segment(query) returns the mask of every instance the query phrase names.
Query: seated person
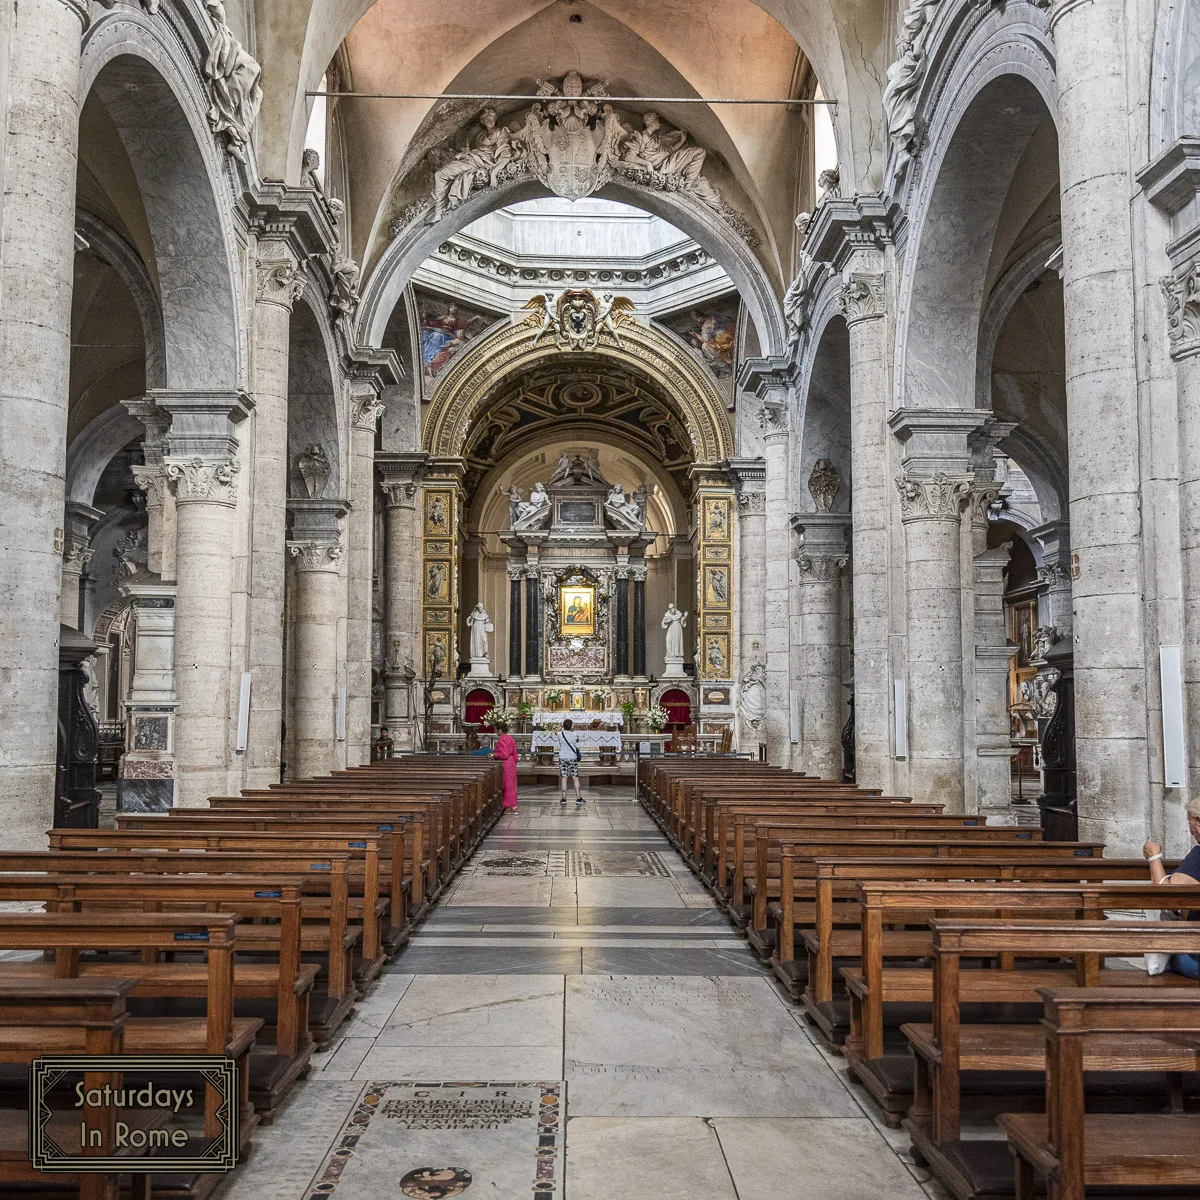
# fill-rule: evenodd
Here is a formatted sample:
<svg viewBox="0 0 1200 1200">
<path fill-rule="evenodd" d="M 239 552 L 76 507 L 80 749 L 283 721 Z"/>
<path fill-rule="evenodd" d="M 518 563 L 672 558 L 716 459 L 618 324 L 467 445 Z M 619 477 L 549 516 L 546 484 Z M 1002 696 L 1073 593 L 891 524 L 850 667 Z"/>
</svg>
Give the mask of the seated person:
<svg viewBox="0 0 1200 1200">
<path fill-rule="evenodd" d="M 1162 864 L 1162 844 L 1148 840 L 1143 847 L 1143 854 L 1148 859 L 1152 879 L 1155 884 L 1200 886 L 1200 844 L 1194 845 L 1188 852 L 1175 872 L 1168 874 Z M 1200 956 L 1192 954 L 1179 954 L 1172 957 L 1171 968 L 1177 972 L 1193 979 L 1200 979 Z M 1191 800 L 1186 807 L 1189 830 L 1195 842 L 1200 843 L 1200 797 Z M 1190 910 L 1180 915 L 1189 920 L 1200 920 L 1200 910 Z"/>
</svg>

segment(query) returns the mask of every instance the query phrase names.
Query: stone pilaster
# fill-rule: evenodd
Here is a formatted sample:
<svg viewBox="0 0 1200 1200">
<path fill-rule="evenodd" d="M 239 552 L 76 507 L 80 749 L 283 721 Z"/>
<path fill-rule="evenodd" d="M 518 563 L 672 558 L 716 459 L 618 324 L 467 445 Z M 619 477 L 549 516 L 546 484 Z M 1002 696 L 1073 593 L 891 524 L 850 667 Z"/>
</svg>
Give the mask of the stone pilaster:
<svg viewBox="0 0 1200 1200">
<path fill-rule="evenodd" d="M 157 406 L 151 396 L 139 396 L 122 401 L 122 405 L 146 430 L 142 443 L 144 464 L 133 468 L 134 481 L 146 497 L 148 569 L 166 580 L 174 580 L 175 542 L 175 518 L 174 497 L 168 484 L 164 459 L 167 433 L 171 416 Z"/>
<path fill-rule="evenodd" d="M 291 625 L 292 641 L 289 648 L 291 689 L 287 711 L 289 734 L 287 773 L 290 778 L 301 779 L 327 774 L 339 765 L 340 751 L 337 744 L 338 704 L 338 624 L 342 614 L 341 562 L 344 554 L 340 525 L 349 507 L 344 500 L 288 500 L 289 534 L 287 550 L 293 565 L 294 616 Z"/>
<path fill-rule="evenodd" d="M 978 811 L 986 816 L 989 824 L 1011 824 L 1011 733 L 1008 706 L 1008 685 L 1011 659 L 1017 648 L 1008 642 L 1003 604 L 1005 571 L 1009 561 L 1011 542 L 995 549 L 985 549 L 974 555 L 974 637 L 976 790 Z"/>
<path fill-rule="evenodd" d="M 766 618 L 766 464 L 764 459 L 733 459 L 727 464 L 729 477 L 735 493 L 738 536 L 737 610 L 738 634 L 738 745 L 744 751 L 755 751 L 763 735 L 765 716 Z"/>
<path fill-rule="evenodd" d="M 420 669 L 420 595 L 421 535 L 419 510 L 420 482 L 427 461 L 422 454 L 377 456 L 375 462 L 385 500 L 384 528 L 385 546 L 385 680 L 387 725 L 399 749 L 412 749 L 417 746 L 417 698 L 413 688 Z"/>
<path fill-rule="evenodd" d="M 890 506 L 886 415 L 888 410 L 887 327 L 885 317 L 885 279 L 875 254 L 858 255 L 872 270 L 856 265 L 843 272 L 842 311 L 848 327 L 850 347 L 852 577 L 854 624 L 853 655 L 856 781 L 861 786 L 889 788 L 893 777 L 889 716 L 891 707 L 889 538 L 888 517 Z"/>
<path fill-rule="evenodd" d="M 1079 836 L 1106 842 L 1111 852 L 1137 853 L 1150 829 L 1146 635 L 1143 609 L 1144 582 L 1138 365 L 1139 299 L 1134 271 L 1130 208 L 1129 86 L 1125 73 L 1129 16 L 1122 0 L 1058 0 L 1049 16 L 1056 50 L 1063 269 L 1073 594 Z"/>
<path fill-rule="evenodd" d="M 522 672 L 522 611 L 521 586 L 522 568 L 514 564 L 508 567 L 509 589 L 508 638 L 509 647 L 508 660 L 508 675 L 513 678 L 519 678 Z"/>
<path fill-rule="evenodd" d="M 1055 632 L 1053 640 L 1063 639 L 1070 640 L 1072 635 L 1072 588 L 1070 570 L 1070 527 L 1068 522 L 1059 520 L 1045 524 L 1030 531 L 1031 536 L 1037 539 L 1043 550 L 1043 562 L 1037 577 L 1046 587 L 1045 595 L 1039 601 L 1039 625 L 1052 628 Z"/>
<path fill-rule="evenodd" d="M 234 731 L 229 720 L 233 564 L 231 550 L 234 541 L 239 467 L 234 429 L 253 410 L 249 397 L 236 393 L 162 392 L 151 393 L 157 405 L 171 416 L 165 464 L 176 507 L 176 583 L 175 684 L 178 701 L 174 736 L 176 760 L 176 807 L 204 806 L 209 796 L 227 792 Z"/>
<path fill-rule="evenodd" d="M 52 825 L 58 717 L 60 584 L 62 575 L 64 483 L 70 360 L 81 32 L 86 20 L 86 4 L 61 0 L 32 0 L 10 8 L 7 60 L 8 112 L 0 131 L 0 351 L 0 401 L 5 435 L 0 441 L 0 472 L 5 490 L 0 520 L 0 644 L 5 648 L 0 681 L 0 809 L 7 848 L 44 848 L 46 829 Z"/>
<path fill-rule="evenodd" d="M 256 265 L 252 383 L 255 406 L 253 421 L 253 550 L 250 560 L 248 668 L 252 677 L 252 713 L 242 767 L 245 786 L 259 789 L 279 780 L 284 703 L 283 688 L 283 617 L 286 570 L 285 546 L 288 463 L 288 393 L 290 321 L 293 305 L 303 293 L 306 281 L 287 242 L 259 241 Z"/>
<path fill-rule="evenodd" d="M 912 795 L 924 802 L 942 803 L 949 812 L 964 812 L 963 644 L 961 514 L 969 502 L 973 480 L 970 470 L 969 436 L 988 414 L 975 410 L 900 409 L 888 421 L 903 445 L 902 473 L 897 479 L 906 551 L 909 778 Z"/>
<path fill-rule="evenodd" d="M 789 765 L 791 753 L 790 732 L 790 627 L 791 593 L 788 570 L 765 572 L 764 599 L 765 610 L 766 710 L 764 729 L 768 761 L 778 765 Z M 763 436 L 765 465 L 765 507 L 764 534 L 766 547 L 786 547 L 788 543 L 788 475 L 790 431 L 785 389 L 774 388 L 757 413 Z"/>
<path fill-rule="evenodd" d="M 645 632 L 646 628 L 646 598 L 645 594 L 646 576 L 646 569 L 644 565 L 635 565 L 630 567 L 633 597 L 632 606 L 632 674 L 636 679 L 643 680 L 647 677 Z"/>
<path fill-rule="evenodd" d="M 794 558 L 799 571 L 800 653 L 799 688 L 802 719 L 799 769 L 823 779 L 841 781 L 843 758 L 840 736 L 846 717 L 842 677 L 841 577 L 848 560 L 846 536 L 851 519 L 850 514 L 822 513 L 795 514 L 790 520 L 799 542 Z"/>
<path fill-rule="evenodd" d="M 94 552 L 90 544 L 91 534 L 102 514 L 99 510 L 78 502 L 68 501 L 65 508 L 61 590 L 60 597 L 60 620 L 62 624 L 77 629 L 81 629 L 81 580 L 88 567 Z"/>
<path fill-rule="evenodd" d="M 368 381 L 357 381 L 351 385 L 352 419 L 350 477 L 350 514 L 347 521 L 347 735 L 346 766 L 355 766 L 368 762 L 371 737 L 372 606 L 374 559 L 374 453 L 377 424 L 384 409 L 376 388 Z"/>
</svg>

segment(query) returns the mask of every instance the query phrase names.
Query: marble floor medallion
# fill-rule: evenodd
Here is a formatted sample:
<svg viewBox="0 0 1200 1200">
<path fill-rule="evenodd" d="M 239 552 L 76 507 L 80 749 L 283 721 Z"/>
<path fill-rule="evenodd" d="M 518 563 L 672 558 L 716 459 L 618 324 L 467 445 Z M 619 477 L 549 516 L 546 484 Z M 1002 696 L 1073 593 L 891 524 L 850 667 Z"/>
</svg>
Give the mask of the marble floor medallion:
<svg viewBox="0 0 1200 1200">
<path fill-rule="evenodd" d="M 547 871 L 547 852 L 527 852 L 525 853 L 491 853 L 481 861 L 478 873 L 488 876 L 544 876 Z"/>
<path fill-rule="evenodd" d="M 396 1200 L 397 1194 L 423 1200 L 463 1195 L 550 1198 L 559 1195 L 559 1168 L 563 1150 L 563 1107 L 566 1085 L 561 1082 L 375 1082 L 364 1088 L 308 1193 L 309 1200 L 335 1196 L 342 1200 Z"/>
<path fill-rule="evenodd" d="M 672 874 L 662 855 L 656 851 L 614 851 L 604 852 L 568 850 L 550 852 L 548 874 L 570 877 L 626 877 L 671 878 Z"/>
</svg>

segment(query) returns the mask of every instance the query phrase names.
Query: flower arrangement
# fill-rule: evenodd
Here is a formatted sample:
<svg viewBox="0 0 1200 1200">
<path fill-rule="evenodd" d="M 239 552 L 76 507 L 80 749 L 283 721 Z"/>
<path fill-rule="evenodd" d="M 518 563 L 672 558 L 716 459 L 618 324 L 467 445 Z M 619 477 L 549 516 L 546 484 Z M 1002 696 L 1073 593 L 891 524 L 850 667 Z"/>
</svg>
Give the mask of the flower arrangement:
<svg viewBox="0 0 1200 1200">
<path fill-rule="evenodd" d="M 545 700 L 548 706 L 553 710 L 557 710 L 564 700 L 564 692 L 560 689 L 555 688 L 545 692 Z"/>
<path fill-rule="evenodd" d="M 635 704 L 631 701 L 624 701 L 619 706 L 619 710 L 622 715 L 624 724 L 627 729 L 631 729 L 635 710 Z"/>
<path fill-rule="evenodd" d="M 606 699 L 606 692 L 596 690 L 590 692 L 588 697 L 592 707 L 598 711 L 604 710 Z"/>
<path fill-rule="evenodd" d="M 515 715 L 511 709 L 501 706 L 493 706 L 482 715 L 482 723 L 493 729 L 500 723 L 510 724 L 514 723 Z"/>
<path fill-rule="evenodd" d="M 669 722 L 670 718 L 669 712 L 660 706 L 654 706 L 649 709 L 647 713 L 647 718 L 651 726 L 653 732 L 661 732 Z"/>
</svg>

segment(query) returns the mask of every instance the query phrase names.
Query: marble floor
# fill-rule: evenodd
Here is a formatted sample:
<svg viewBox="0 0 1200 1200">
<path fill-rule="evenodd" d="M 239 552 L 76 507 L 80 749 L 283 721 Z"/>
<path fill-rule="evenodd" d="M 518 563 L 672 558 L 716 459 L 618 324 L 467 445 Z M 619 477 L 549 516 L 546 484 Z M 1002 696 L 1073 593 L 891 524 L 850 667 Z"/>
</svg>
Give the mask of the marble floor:
<svg viewBox="0 0 1200 1200">
<path fill-rule="evenodd" d="M 585 790 L 586 807 L 561 809 L 554 789 L 523 788 L 519 814 L 505 816 L 404 950 L 365 998 L 271 1128 L 255 1130 L 253 1155 L 219 1191 L 220 1200 L 366 1200 L 457 1195 L 582 1200 L 651 1196 L 663 1200 L 944 1200 L 946 1194 L 909 1158 L 907 1134 L 883 1128 L 837 1058 L 827 1054 L 626 789 Z"/>
</svg>

